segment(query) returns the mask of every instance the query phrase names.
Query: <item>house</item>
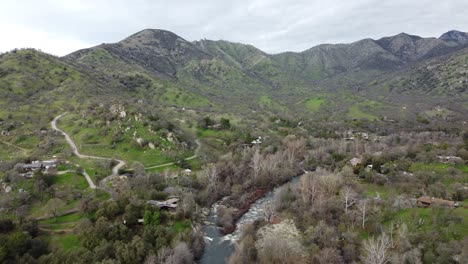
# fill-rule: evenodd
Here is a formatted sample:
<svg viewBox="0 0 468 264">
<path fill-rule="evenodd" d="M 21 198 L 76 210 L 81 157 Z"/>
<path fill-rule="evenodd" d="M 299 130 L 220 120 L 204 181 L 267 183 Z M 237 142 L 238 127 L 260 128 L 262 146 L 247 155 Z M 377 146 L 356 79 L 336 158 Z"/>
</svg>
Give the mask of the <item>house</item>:
<svg viewBox="0 0 468 264">
<path fill-rule="evenodd" d="M 185 169 L 184 171 L 183 169 L 183 175 L 186 176 L 190 176 L 192 172 L 193 171 L 189 169 Z"/>
<path fill-rule="evenodd" d="M 25 173 L 21 173 L 18 175 L 24 178 L 32 178 L 33 176 L 33 172 L 31 171 L 29 171 Z"/>
<path fill-rule="evenodd" d="M 57 160 L 46 160 L 44 161 L 32 161 L 31 163 L 27 164 L 22 164 L 20 165 L 20 169 L 24 172 L 29 173 L 27 172 L 32 172 L 39 169 L 43 171 L 45 171 L 51 169 L 56 168 Z"/>
<path fill-rule="evenodd" d="M 463 161 L 463 159 L 459 157 L 455 156 L 436 156 L 437 160 L 440 162 L 454 164 L 462 163 Z"/>
<path fill-rule="evenodd" d="M 369 134 L 365 132 L 360 132 L 356 134 L 358 135 L 358 136 L 365 140 L 369 140 Z"/>
<path fill-rule="evenodd" d="M 426 196 L 422 196 L 417 199 L 417 206 L 420 207 L 425 208 L 429 207 L 434 204 L 435 205 L 453 208 L 454 207 L 458 207 L 459 205 L 459 203 L 452 201 L 442 199 Z"/>
<path fill-rule="evenodd" d="M 253 140 L 253 141 L 250 143 L 254 145 L 261 144 L 262 144 L 262 138 L 260 135 L 258 138 Z"/>
<path fill-rule="evenodd" d="M 174 197 L 165 201 L 161 201 L 151 200 L 147 201 L 148 204 L 159 207 L 161 209 L 173 210 L 177 209 L 179 198 Z"/>
<path fill-rule="evenodd" d="M 21 167 L 23 171 L 28 172 L 32 172 L 38 169 L 44 169 L 43 165 L 39 163 L 34 163 L 34 162 L 30 164 L 22 164 Z"/>
<path fill-rule="evenodd" d="M 354 157 L 356 158 L 353 158 L 349 161 L 352 166 L 356 167 L 362 164 L 362 159 L 360 158 Z"/>
</svg>

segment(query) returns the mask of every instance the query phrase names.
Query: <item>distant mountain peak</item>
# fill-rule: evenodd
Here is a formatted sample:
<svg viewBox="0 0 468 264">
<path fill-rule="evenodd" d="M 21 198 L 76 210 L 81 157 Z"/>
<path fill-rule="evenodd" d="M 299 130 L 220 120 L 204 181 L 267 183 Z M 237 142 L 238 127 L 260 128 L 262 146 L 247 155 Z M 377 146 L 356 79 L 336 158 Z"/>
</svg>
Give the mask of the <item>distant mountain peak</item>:
<svg viewBox="0 0 468 264">
<path fill-rule="evenodd" d="M 179 37 L 174 33 L 170 31 L 159 29 L 154 29 L 148 28 L 135 33 L 129 36 L 128 38 L 143 37 L 160 37 L 165 35 L 168 36 L 175 36 Z"/>
<path fill-rule="evenodd" d="M 456 30 L 452 30 L 443 34 L 438 38 L 445 41 L 454 41 L 461 44 L 467 44 L 468 42 L 468 34 L 467 32 L 463 32 Z"/>
<path fill-rule="evenodd" d="M 170 46 L 175 44 L 178 42 L 189 42 L 172 32 L 164 30 L 156 29 L 145 29 L 134 34 L 126 38 L 118 43 L 140 46 L 144 45 L 145 46 Z"/>
</svg>

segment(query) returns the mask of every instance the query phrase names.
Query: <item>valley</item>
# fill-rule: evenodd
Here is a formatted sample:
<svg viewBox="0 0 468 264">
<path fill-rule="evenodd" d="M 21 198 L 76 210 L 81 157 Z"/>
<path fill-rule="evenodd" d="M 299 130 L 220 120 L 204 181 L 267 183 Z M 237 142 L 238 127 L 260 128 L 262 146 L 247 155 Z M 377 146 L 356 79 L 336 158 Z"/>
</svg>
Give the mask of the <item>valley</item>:
<svg viewBox="0 0 468 264">
<path fill-rule="evenodd" d="M 468 128 L 468 32 L 450 31 L 439 37 L 425 38 L 404 33 L 379 39 L 365 39 L 346 44 L 322 44 L 300 52 L 266 53 L 251 45 L 219 40 L 189 41 L 167 30 L 145 29 L 115 43 L 106 43 L 58 57 L 33 49 L 15 49 L 0 56 L 0 263 L 371 263 L 376 254 L 384 255 L 383 263 L 461 263 L 468 258 Z M 379 253 L 372 250 L 380 244 Z"/>
</svg>

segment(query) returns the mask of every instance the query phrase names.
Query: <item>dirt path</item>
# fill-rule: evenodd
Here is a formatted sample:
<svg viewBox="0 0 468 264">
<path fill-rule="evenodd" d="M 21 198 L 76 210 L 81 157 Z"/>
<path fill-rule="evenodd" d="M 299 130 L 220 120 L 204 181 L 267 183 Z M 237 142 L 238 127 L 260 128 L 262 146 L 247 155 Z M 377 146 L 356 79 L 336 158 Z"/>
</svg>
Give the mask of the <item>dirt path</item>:
<svg viewBox="0 0 468 264">
<path fill-rule="evenodd" d="M 197 149 L 196 147 L 195 153 L 194 155 L 183 160 L 188 161 L 189 161 L 194 159 L 198 157 L 198 154 L 201 147 L 201 144 L 198 138 L 195 142 L 197 145 Z M 154 166 L 146 167 L 145 170 L 158 168 L 170 166 L 175 164 L 175 162 L 170 162 L 172 163 L 168 163 Z"/>
<path fill-rule="evenodd" d="M 79 158 L 84 159 L 93 159 L 110 161 L 114 161 L 114 160 L 118 161 L 118 164 L 112 168 L 112 174 L 107 177 L 118 175 L 118 171 L 126 164 L 124 161 L 116 159 L 102 157 L 87 155 L 79 153 L 78 149 L 76 145 L 69 135 L 65 132 L 61 130 L 57 127 L 57 121 L 65 115 L 68 113 L 64 113 L 56 117 L 51 121 L 51 125 L 52 129 L 62 134 L 71 148 L 73 153 Z M 84 175 L 88 183 L 90 188 L 95 189 L 97 188 L 95 184 L 92 180 L 90 176 L 85 172 L 87 171 L 83 171 L 83 175 Z"/>
<path fill-rule="evenodd" d="M 39 226 L 39 230 L 46 232 L 62 234 L 63 233 L 69 233 L 73 232 L 73 229 L 51 229 L 45 228 L 41 226 Z"/>
<path fill-rule="evenodd" d="M 68 134 L 62 130 L 58 129 L 56 122 L 68 113 L 64 113 L 54 118 L 51 122 L 51 126 L 53 130 L 57 131 L 63 135 L 70 146 L 74 154 L 78 157 L 84 159 L 94 159 L 111 161 L 115 160 L 119 163 L 112 168 L 112 174 L 103 179 L 102 182 L 105 182 L 105 179 L 114 176 L 118 175 L 118 171 L 127 164 L 122 160 L 87 155 L 79 153 L 77 146 Z M 201 146 L 199 139 L 198 138 L 195 142 L 197 145 L 194 155 L 185 159 L 185 161 L 189 161 L 194 159 L 198 157 L 198 154 L 200 150 Z M 90 188 L 95 189 L 96 186 L 85 170 L 83 174 L 88 182 Z M 171 162 L 169 163 L 147 167 L 144 169 L 152 169 L 170 166 L 175 164 L 175 162 Z"/>
<path fill-rule="evenodd" d="M 7 145 L 20 150 L 26 154 L 27 153 L 31 151 L 28 149 L 23 148 L 13 144 L 12 143 L 1 140 L 0 139 L 0 143 Z"/>
<path fill-rule="evenodd" d="M 57 215 L 57 217 L 58 217 L 74 213 L 78 212 L 81 210 L 78 208 L 72 208 L 67 210 L 66 210 Z M 35 218 L 35 220 L 39 221 L 42 220 L 51 219 L 55 217 L 56 216 L 45 215 L 47 216 L 43 216 Z"/>
</svg>

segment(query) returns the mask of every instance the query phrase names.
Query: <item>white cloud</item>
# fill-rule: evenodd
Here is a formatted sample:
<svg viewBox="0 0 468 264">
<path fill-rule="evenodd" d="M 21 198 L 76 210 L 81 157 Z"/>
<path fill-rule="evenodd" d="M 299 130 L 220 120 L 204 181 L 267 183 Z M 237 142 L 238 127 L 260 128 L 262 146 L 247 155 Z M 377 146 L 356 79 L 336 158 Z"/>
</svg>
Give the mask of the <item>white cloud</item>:
<svg viewBox="0 0 468 264">
<path fill-rule="evenodd" d="M 251 44 L 269 52 L 275 53 L 288 50 L 299 51 L 321 43 L 351 42 L 367 37 L 378 38 L 403 32 L 425 36 L 437 36 L 446 31 L 453 29 L 468 31 L 468 20 L 465 13 L 468 8 L 468 1 L 448 0 L 420 0 L 416 1 L 398 0 L 389 1 L 373 0 L 359 0 L 347 1 L 329 0 L 325 1 L 313 0 L 249 0 L 227 1 L 205 0 L 200 1 L 184 0 L 135 0 L 131 1 L 119 0 L 1 0 L 0 5 L 0 33 L 2 37 L 0 44 L 0 52 L 17 47 L 35 47 L 54 54 L 62 55 L 80 48 L 84 48 L 106 42 L 116 42 L 144 28 L 156 28 L 169 30 L 189 40 L 208 39 L 220 39 Z"/>
<path fill-rule="evenodd" d="M 0 29 L 3 38 L 8 39 L 8 41 L 0 41 L 0 51 L 8 51 L 17 48 L 35 48 L 51 54 L 62 56 L 72 52 L 92 45 L 91 43 L 84 42 L 78 39 L 75 39 L 40 31 L 21 27 L 12 26 Z"/>
</svg>

